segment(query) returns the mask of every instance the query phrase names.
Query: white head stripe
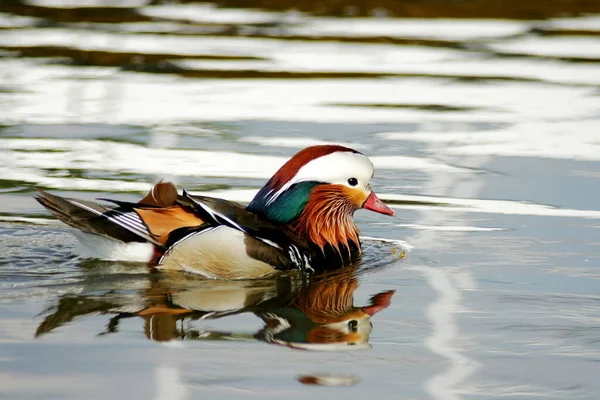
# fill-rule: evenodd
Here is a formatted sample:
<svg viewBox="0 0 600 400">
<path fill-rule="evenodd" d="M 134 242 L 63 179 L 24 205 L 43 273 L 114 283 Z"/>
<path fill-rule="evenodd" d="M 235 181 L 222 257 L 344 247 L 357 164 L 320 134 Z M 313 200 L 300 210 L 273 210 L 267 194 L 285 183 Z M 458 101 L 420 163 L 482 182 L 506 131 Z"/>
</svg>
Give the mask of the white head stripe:
<svg viewBox="0 0 600 400">
<path fill-rule="evenodd" d="M 309 181 L 315 181 L 333 184 L 340 184 L 348 186 L 348 179 L 352 177 L 358 179 L 358 187 L 368 191 L 368 185 L 374 171 L 373 166 L 370 160 L 362 154 L 344 151 L 338 151 L 315 159 L 309 162 L 299 169 L 295 176 L 291 179 L 280 189 L 270 195 L 267 205 L 269 205 L 294 184 Z"/>
</svg>

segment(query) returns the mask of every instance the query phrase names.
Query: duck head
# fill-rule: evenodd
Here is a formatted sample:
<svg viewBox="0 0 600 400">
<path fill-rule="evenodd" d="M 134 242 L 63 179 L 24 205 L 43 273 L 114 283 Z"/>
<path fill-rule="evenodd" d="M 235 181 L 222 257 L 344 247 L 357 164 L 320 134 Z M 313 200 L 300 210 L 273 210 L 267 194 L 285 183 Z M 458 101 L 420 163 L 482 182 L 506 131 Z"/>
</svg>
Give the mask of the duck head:
<svg viewBox="0 0 600 400">
<path fill-rule="evenodd" d="M 280 168 L 277 172 L 257 194 L 247 208 L 252 212 L 279 223 L 291 224 L 299 235 L 311 241 L 322 249 L 328 244 L 339 251 L 340 245 L 349 248 L 351 243 L 360 248 L 357 228 L 352 218 L 355 211 L 362 208 L 387 215 L 395 215 L 393 211 L 380 200 L 371 189 L 370 181 L 374 174 L 373 164 L 368 158 L 358 151 L 338 145 L 321 145 L 306 148 L 295 155 Z"/>
</svg>

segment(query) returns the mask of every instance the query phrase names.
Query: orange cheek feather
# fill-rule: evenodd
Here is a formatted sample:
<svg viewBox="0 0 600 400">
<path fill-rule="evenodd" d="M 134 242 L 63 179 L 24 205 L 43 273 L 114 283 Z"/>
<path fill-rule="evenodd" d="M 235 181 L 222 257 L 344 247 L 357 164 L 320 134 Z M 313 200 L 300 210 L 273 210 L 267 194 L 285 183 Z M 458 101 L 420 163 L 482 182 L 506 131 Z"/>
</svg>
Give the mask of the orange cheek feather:
<svg viewBox="0 0 600 400">
<path fill-rule="evenodd" d="M 342 185 L 340 185 L 341 190 L 348 199 L 357 209 L 362 207 L 369 195 L 364 191 L 360 189 L 356 189 L 347 187 Z"/>
<path fill-rule="evenodd" d="M 297 224 L 296 229 L 299 234 L 308 236 L 313 242 L 323 249 L 326 244 L 330 244 L 339 251 L 339 243 L 348 246 L 348 242 L 353 242 L 358 246 L 359 242 L 357 229 L 353 222 L 352 217 L 355 210 L 360 207 L 365 196 L 360 190 L 348 188 L 342 185 L 332 184 L 323 184 L 318 186 L 313 190 Z"/>
</svg>

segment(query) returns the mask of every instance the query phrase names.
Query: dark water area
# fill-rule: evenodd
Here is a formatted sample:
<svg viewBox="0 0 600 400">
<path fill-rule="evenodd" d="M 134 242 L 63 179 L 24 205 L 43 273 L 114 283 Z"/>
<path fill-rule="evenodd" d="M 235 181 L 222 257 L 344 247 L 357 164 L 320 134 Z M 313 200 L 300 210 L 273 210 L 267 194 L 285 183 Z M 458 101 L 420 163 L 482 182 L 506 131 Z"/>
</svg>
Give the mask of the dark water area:
<svg viewBox="0 0 600 400">
<path fill-rule="evenodd" d="M 600 316 L 600 1 L 406 1 L 376 0 L 349 2 L 225 1 L 209 3 L 143 1 L 0 0 L 0 399 L 140 399 L 245 398 L 520 399 L 598 399 Z M 212 281 L 189 274 L 160 271 L 145 265 L 78 258 L 76 238 L 32 199 L 36 188 L 88 200 L 110 197 L 135 202 L 159 179 L 169 180 L 195 194 L 206 194 L 246 203 L 283 162 L 304 146 L 339 142 L 369 155 L 377 170 L 371 186 L 396 213 L 395 219 L 360 211 L 354 215 L 364 242 L 364 258 L 359 265 L 317 278 L 293 274 L 251 281 Z"/>
</svg>

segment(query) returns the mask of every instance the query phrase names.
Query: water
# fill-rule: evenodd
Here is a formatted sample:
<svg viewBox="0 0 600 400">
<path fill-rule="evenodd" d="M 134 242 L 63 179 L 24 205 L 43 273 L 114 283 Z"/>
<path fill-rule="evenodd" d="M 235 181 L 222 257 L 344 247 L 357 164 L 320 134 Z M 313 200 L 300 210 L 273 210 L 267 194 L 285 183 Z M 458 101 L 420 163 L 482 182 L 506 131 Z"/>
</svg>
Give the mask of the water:
<svg viewBox="0 0 600 400">
<path fill-rule="evenodd" d="M 303 2 L 297 12 L 218 8 L 207 4 L 149 5 L 140 0 L 120 9 L 110 2 L 85 3 L 105 8 L 76 8 L 76 3 L 37 0 L 26 4 L 13 0 L 0 7 L 0 183 L 0 398 L 14 399 L 44 398 L 189 399 L 202 396 L 230 398 L 322 398 L 493 399 L 497 398 L 596 399 L 599 392 L 600 303 L 600 19 L 593 9 L 556 9 L 554 2 L 517 16 L 515 7 L 494 8 L 472 2 L 472 19 L 450 19 L 465 11 L 428 1 L 410 14 L 419 18 L 339 18 L 335 8 L 313 9 Z M 360 211 L 355 216 L 365 240 L 365 259 L 359 267 L 314 283 L 293 275 L 269 282 L 205 282 L 186 275 L 160 273 L 139 265 L 76 259 L 74 238 L 32 199 L 35 187 L 87 199 L 107 196 L 134 201 L 158 179 L 171 180 L 191 191 L 246 202 L 283 162 L 305 145 L 333 142 L 346 144 L 369 155 L 377 168 L 373 188 L 398 213 L 395 219 Z M 345 8 L 340 14 L 402 17 L 400 9 Z"/>
</svg>

